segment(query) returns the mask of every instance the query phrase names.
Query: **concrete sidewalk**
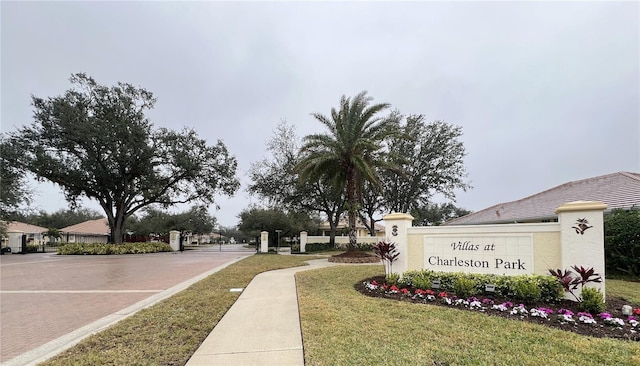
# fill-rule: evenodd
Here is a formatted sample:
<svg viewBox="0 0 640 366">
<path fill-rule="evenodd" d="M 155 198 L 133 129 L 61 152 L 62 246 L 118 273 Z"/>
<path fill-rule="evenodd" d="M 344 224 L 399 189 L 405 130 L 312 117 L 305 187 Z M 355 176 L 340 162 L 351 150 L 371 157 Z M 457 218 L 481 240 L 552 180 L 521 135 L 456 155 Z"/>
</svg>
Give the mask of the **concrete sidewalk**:
<svg viewBox="0 0 640 366">
<path fill-rule="evenodd" d="M 298 272 L 336 265 L 323 259 L 309 261 L 309 266 L 291 268 L 261 273 L 254 278 L 187 363 L 186 366 L 235 365 L 304 365 L 304 358 L 296 289 L 294 274 Z"/>
</svg>

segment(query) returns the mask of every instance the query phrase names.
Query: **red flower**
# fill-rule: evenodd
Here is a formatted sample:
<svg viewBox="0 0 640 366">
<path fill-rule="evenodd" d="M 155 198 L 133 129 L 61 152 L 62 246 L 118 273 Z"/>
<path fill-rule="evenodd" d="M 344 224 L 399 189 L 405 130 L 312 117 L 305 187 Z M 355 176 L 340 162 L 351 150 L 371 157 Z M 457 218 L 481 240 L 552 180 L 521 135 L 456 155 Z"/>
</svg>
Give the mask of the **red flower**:
<svg viewBox="0 0 640 366">
<path fill-rule="evenodd" d="M 637 308 L 633 310 L 633 314 L 638 315 L 640 315 L 640 308 Z"/>
<path fill-rule="evenodd" d="M 399 291 L 403 292 L 401 293 L 405 295 L 410 294 L 410 291 L 408 289 L 404 288 Z"/>
<path fill-rule="evenodd" d="M 438 297 L 442 298 L 447 297 L 448 297 L 448 294 L 445 292 L 440 292 L 438 295 Z"/>
<path fill-rule="evenodd" d="M 375 280 L 370 283 L 373 285 L 378 285 L 378 284 Z"/>
<path fill-rule="evenodd" d="M 394 284 L 392 287 L 391 285 L 390 291 L 399 291 L 399 290 Z"/>
<path fill-rule="evenodd" d="M 380 287 L 384 290 L 386 290 L 390 287 L 389 286 L 388 284 L 384 284 Z"/>
<path fill-rule="evenodd" d="M 416 294 L 420 295 L 424 295 L 427 293 L 423 290 L 421 289 L 417 289 L 415 290 Z"/>
<path fill-rule="evenodd" d="M 425 291 L 427 295 L 435 295 L 435 292 L 432 290 L 429 289 Z"/>
</svg>

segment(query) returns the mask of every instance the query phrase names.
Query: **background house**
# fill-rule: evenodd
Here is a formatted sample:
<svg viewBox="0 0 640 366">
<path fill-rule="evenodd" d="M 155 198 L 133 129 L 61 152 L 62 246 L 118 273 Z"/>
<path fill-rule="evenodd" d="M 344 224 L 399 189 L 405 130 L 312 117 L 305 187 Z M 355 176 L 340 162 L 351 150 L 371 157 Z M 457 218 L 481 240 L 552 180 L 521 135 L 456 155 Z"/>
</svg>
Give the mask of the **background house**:
<svg viewBox="0 0 640 366">
<path fill-rule="evenodd" d="M 60 229 L 62 236 L 62 241 L 69 243 L 105 243 L 109 242 L 110 233 L 110 229 L 106 218 L 100 218 L 102 219 L 90 220 Z"/>
<path fill-rule="evenodd" d="M 356 225 L 356 237 L 370 237 L 369 231 L 363 223 L 359 220 L 357 220 Z M 348 224 L 346 220 L 340 220 L 340 221 L 337 227 L 336 236 L 348 236 Z M 323 222 L 319 227 L 318 231 L 318 235 L 323 236 L 330 236 L 330 226 L 328 222 Z M 385 237 L 385 228 L 383 225 L 376 223 L 375 226 L 376 237 Z"/>
<path fill-rule="evenodd" d="M 616 209 L 629 209 L 633 207 L 640 207 L 640 173 L 621 172 L 604 175 L 566 183 L 516 201 L 501 203 L 477 212 L 448 221 L 443 225 L 467 225 L 539 222 L 555 222 L 558 217 L 554 210 L 566 202 L 581 201 L 600 201 L 608 205 L 606 212 Z"/>
<path fill-rule="evenodd" d="M 12 221 L 7 224 L 7 233 L 21 233 L 27 236 L 27 244 L 40 245 L 47 240 L 44 234 L 49 230 L 46 228 L 21 222 L 16 221 Z"/>
</svg>

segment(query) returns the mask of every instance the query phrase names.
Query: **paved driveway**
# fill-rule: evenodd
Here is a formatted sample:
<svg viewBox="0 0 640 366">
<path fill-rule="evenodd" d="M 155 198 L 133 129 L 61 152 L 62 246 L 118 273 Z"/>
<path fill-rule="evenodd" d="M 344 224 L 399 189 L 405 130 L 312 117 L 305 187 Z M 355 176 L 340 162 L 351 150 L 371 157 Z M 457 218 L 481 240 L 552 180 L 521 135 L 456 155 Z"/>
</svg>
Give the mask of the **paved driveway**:
<svg viewBox="0 0 640 366">
<path fill-rule="evenodd" d="M 0 362 L 4 362 L 41 346 L 151 297 L 166 293 L 171 288 L 242 257 L 253 254 L 253 251 L 246 252 L 214 251 L 218 247 L 207 250 L 196 250 L 179 253 L 164 253 L 137 255 L 99 256 L 58 256 L 50 253 L 21 255 L 17 254 L 0 256 Z"/>
</svg>

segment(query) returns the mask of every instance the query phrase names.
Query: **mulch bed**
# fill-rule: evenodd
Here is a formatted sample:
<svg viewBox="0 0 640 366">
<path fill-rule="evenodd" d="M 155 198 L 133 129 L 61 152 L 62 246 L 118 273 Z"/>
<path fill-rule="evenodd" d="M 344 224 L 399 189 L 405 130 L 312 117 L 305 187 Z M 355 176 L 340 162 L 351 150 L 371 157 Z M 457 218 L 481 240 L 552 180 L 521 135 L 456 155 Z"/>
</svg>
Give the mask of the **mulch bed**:
<svg viewBox="0 0 640 366">
<path fill-rule="evenodd" d="M 524 303 L 526 309 L 542 307 L 554 309 L 554 314 L 549 315 L 549 319 L 543 319 L 538 317 L 513 315 L 509 314 L 509 311 L 502 312 L 497 310 L 493 310 L 489 307 L 482 312 L 490 316 L 497 316 L 510 319 L 514 321 L 524 321 L 560 329 L 588 336 L 603 338 L 603 337 L 634 341 L 640 341 L 640 330 L 636 330 L 636 333 L 630 332 L 630 328 L 627 324 L 624 329 L 616 329 L 615 327 L 603 324 L 602 320 L 594 316 L 599 323 L 595 326 L 576 322 L 576 324 L 562 324 L 556 318 L 558 310 L 562 308 L 569 310 L 576 314 L 580 312 L 577 306 L 578 303 L 570 300 L 564 300 L 560 302 L 551 304 L 545 303 Z M 463 306 L 455 306 L 444 304 L 438 299 L 432 302 L 422 299 L 414 299 L 405 295 L 399 294 L 391 294 L 380 291 L 370 291 L 364 286 L 363 282 L 370 282 L 375 281 L 380 284 L 385 284 L 385 276 L 378 276 L 361 281 L 354 285 L 355 289 L 366 296 L 384 298 L 392 300 L 409 302 L 435 306 L 442 306 L 467 311 L 480 312 L 480 310 L 472 310 Z M 606 298 L 606 308 L 605 312 L 610 313 L 614 317 L 624 319 L 626 324 L 627 316 L 623 315 L 621 311 L 622 306 L 627 304 L 632 305 L 623 298 L 608 296 Z M 493 299 L 496 304 L 500 304 L 511 300 L 497 297 Z M 415 293 L 415 289 L 410 287 L 406 287 L 412 294 Z M 516 304 L 522 303 L 519 301 L 512 301 Z"/>
<path fill-rule="evenodd" d="M 376 256 L 362 251 L 351 251 L 340 254 L 334 255 L 328 258 L 328 262 L 339 263 L 379 263 L 380 259 Z"/>
</svg>

